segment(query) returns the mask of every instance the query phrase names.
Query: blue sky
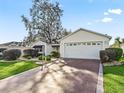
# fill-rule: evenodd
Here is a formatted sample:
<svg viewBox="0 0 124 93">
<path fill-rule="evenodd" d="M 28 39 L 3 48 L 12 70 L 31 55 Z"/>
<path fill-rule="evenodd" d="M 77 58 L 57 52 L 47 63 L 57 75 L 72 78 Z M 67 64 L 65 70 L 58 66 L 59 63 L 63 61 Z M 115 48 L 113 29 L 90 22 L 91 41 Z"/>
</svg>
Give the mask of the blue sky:
<svg viewBox="0 0 124 93">
<path fill-rule="evenodd" d="M 118 36 L 119 36 L 122 38 L 124 38 L 124 8 L 123 3 L 124 5 L 124 0 L 57 0 L 60 2 L 61 6 L 62 9 L 64 10 L 62 20 L 63 27 L 67 28 L 68 30 L 72 29 L 70 30 L 74 31 L 79 28 L 84 28 L 92 30 L 100 33 L 107 34 L 113 37 L 114 38 Z M 19 41 L 23 40 L 24 36 L 26 36 L 27 32 L 25 29 L 24 25 L 21 21 L 21 15 L 29 16 L 29 8 L 30 8 L 32 4 L 32 0 L 0 0 L 0 43 L 2 43 L 10 41 Z M 55 0 L 51 0 L 53 1 Z"/>
</svg>

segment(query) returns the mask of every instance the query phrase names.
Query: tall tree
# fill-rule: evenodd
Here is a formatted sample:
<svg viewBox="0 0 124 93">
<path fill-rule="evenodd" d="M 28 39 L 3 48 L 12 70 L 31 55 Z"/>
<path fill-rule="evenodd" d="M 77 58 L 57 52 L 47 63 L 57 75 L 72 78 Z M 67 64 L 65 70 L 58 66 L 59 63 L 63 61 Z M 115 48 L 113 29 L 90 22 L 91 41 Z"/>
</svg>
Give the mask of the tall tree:
<svg viewBox="0 0 124 93">
<path fill-rule="evenodd" d="M 31 9 L 30 10 L 30 17 L 29 19 L 23 15 L 22 17 L 22 21 L 24 22 L 26 29 L 27 30 L 29 31 L 28 37 L 29 41 L 29 43 L 35 41 L 36 36 L 39 36 L 45 39 L 46 42 L 50 44 L 53 43 L 57 43 L 58 41 L 58 39 L 62 38 L 62 33 L 61 33 L 63 29 L 62 26 L 61 22 L 61 18 L 63 10 L 61 10 L 60 6 L 59 8 L 59 4 L 58 2 L 54 3 L 51 3 L 50 0 L 33 0 L 32 2 L 33 4 Z M 34 34 L 35 31 L 35 35 Z"/>
<path fill-rule="evenodd" d="M 62 34 L 63 37 L 69 35 L 67 34 L 71 34 L 72 33 L 71 29 L 69 32 L 67 29 L 63 29 Z"/>
</svg>

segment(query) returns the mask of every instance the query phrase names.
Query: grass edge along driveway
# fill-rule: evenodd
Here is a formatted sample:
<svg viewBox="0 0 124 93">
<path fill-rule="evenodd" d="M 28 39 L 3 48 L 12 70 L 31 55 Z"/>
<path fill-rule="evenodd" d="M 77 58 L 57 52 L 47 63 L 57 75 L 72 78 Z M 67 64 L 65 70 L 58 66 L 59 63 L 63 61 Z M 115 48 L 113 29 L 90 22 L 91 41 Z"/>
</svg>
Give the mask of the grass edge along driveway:
<svg viewBox="0 0 124 93">
<path fill-rule="evenodd" d="M 25 71 L 29 70 L 38 66 L 35 62 L 29 61 L 20 61 L 18 62 L 0 62 L 0 80 L 11 76 L 17 74 L 18 74 Z"/>
<path fill-rule="evenodd" d="M 104 67 L 104 89 L 105 93 L 124 93 L 124 65 L 120 66 L 108 66 Z"/>
</svg>

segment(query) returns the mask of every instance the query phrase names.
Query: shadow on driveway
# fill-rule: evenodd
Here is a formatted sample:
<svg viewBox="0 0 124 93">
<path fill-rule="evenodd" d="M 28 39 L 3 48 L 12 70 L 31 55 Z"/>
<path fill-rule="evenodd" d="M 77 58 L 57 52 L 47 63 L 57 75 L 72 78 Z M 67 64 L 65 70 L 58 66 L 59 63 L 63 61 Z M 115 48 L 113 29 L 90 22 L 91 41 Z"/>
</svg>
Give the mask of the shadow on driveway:
<svg viewBox="0 0 124 93">
<path fill-rule="evenodd" d="M 79 60 L 73 59 L 74 60 L 69 59 L 65 59 L 68 64 L 66 66 L 60 67 L 56 64 L 54 64 L 50 67 L 48 72 L 47 73 L 41 72 L 39 67 L 24 73 L 14 76 L 10 78 L 5 79 L 0 81 L 0 93 L 95 93 L 96 91 L 97 80 L 99 63 L 98 61 Z M 85 62 L 86 61 L 88 62 Z M 47 71 L 47 68 L 46 69 Z"/>
</svg>

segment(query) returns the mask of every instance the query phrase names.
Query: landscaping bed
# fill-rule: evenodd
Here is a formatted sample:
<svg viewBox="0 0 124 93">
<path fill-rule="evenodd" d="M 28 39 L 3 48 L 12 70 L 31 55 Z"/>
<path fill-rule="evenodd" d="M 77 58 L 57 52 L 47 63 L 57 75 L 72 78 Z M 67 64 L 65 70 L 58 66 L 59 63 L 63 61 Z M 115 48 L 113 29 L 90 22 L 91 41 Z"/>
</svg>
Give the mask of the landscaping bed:
<svg viewBox="0 0 124 93">
<path fill-rule="evenodd" d="M 124 62 L 114 61 L 106 63 L 103 63 L 104 66 L 115 66 L 124 65 Z"/>
<path fill-rule="evenodd" d="M 12 61 L 14 62 L 10 61 L 12 62 L 7 62 L 1 61 L 0 64 L 0 79 L 3 79 L 16 74 L 23 72 L 30 69 L 34 68 L 38 66 L 35 62 L 31 61 Z"/>
<path fill-rule="evenodd" d="M 104 66 L 104 89 L 105 93 L 124 93 L 124 65 L 119 65 L 121 66 Z"/>
</svg>

